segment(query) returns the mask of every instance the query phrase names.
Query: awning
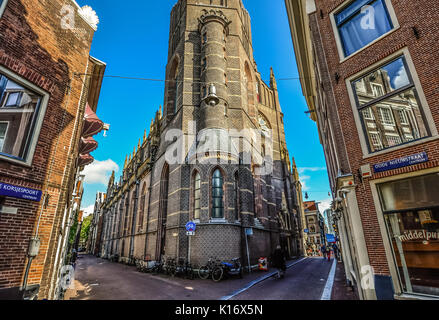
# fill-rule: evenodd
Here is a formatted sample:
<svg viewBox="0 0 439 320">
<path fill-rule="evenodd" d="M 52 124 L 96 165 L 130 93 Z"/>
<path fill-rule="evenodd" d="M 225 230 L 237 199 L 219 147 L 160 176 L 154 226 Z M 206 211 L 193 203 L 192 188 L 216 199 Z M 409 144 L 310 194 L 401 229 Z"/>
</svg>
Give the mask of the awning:
<svg viewBox="0 0 439 320">
<path fill-rule="evenodd" d="M 81 154 L 85 154 L 90 153 L 98 148 L 98 144 L 94 138 L 90 137 L 87 138 L 81 137 L 81 139 L 79 147 L 79 153 Z"/>
<path fill-rule="evenodd" d="M 82 134 L 83 137 L 90 137 L 100 132 L 103 128 L 104 123 L 100 120 L 90 107 L 88 103 L 87 102 L 86 107 L 84 119 L 84 124 Z"/>
<path fill-rule="evenodd" d="M 79 167 L 84 166 L 85 166 L 92 163 L 94 160 L 94 159 L 91 155 L 87 154 L 80 154 L 79 156 L 78 163 Z"/>
</svg>

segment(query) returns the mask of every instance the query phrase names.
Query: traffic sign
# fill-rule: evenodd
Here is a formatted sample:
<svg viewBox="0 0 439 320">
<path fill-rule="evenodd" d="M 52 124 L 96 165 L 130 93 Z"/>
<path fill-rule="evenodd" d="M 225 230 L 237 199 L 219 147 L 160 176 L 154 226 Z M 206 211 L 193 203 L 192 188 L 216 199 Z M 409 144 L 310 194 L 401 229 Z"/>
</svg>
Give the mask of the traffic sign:
<svg viewBox="0 0 439 320">
<path fill-rule="evenodd" d="M 193 231 L 188 231 L 187 230 L 186 235 L 190 236 L 194 236 L 195 234 L 195 232 Z"/>
<path fill-rule="evenodd" d="M 194 232 L 196 229 L 196 224 L 194 222 L 190 221 L 186 224 L 186 230 L 189 232 Z"/>
</svg>

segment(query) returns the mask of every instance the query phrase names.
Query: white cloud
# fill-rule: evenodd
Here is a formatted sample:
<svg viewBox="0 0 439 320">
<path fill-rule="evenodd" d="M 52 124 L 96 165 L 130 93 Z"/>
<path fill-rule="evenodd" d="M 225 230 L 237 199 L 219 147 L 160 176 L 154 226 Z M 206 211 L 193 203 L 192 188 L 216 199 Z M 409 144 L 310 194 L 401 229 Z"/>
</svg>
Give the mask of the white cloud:
<svg viewBox="0 0 439 320">
<path fill-rule="evenodd" d="M 113 160 L 109 159 L 108 160 L 100 161 L 96 160 L 90 165 L 86 166 L 82 173 L 85 175 L 84 183 L 95 184 L 100 184 L 107 185 L 112 171 L 118 172 L 119 167 Z"/>
<path fill-rule="evenodd" d="M 331 204 L 332 200 L 330 197 L 329 199 L 317 201 L 319 202 L 318 207 L 319 207 L 319 211 L 323 214 L 323 212 L 331 207 Z"/>
<path fill-rule="evenodd" d="M 86 217 L 90 215 L 91 214 L 93 214 L 94 210 L 94 206 L 93 204 L 84 208 L 81 208 L 81 209 L 83 212 L 83 217 Z"/>
<path fill-rule="evenodd" d="M 302 185 L 302 191 L 309 191 L 309 188 L 306 183 L 308 182 L 305 182 L 311 178 L 311 177 L 306 175 L 302 175 L 300 178 L 300 181 Z"/>
<path fill-rule="evenodd" d="M 313 172 L 324 171 L 328 169 L 325 167 L 300 167 L 302 168 L 298 168 L 298 170 L 299 174 L 303 174 L 304 172 L 309 171 Z"/>
<path fill-rule="evenodd" d="M 401 66 L 400 70 L 399 70 L 397 75 L 394 80 L 394 84 L 395 88 L 400 88 L 410 83 L 407 72 L 406 71 L 404 66 Z"/>
</svg>

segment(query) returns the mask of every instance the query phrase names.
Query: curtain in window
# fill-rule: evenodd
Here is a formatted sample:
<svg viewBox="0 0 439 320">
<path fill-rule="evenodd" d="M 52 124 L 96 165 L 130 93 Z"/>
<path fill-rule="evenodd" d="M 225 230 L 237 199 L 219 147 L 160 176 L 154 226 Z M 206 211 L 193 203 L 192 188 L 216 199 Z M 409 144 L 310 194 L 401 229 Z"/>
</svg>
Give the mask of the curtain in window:
<svg viewBox="0 0 439 320">
<path fill-rule="evenodd" d="M 214 173 L 213 172 L 212 183 L 212 218 L 223 218 L 224 216 L 224 211 L 223 198 L 224 194 L 223 187 L 223 178 L 221 173 L 219 169 L 216 169 Z"/>
<path fill-rule="evenodd" d="M 379 0 L 371 4 L 374 10 L 372 11 L 367 11 L 363 14 L 358 14 L 354 16 L 349 20 L 339 27 L 340 34 L 346 56 L 348 56 L 362 48 L 379 37 L 392 29 L 392 25 L 390 21 L 384 4 L 384 0 Z M 367 14 L 371 14 L 369 26 L 374 24 L 374 28 L 363 29 L 363 19 L 369 22 Z"/>
</svg>

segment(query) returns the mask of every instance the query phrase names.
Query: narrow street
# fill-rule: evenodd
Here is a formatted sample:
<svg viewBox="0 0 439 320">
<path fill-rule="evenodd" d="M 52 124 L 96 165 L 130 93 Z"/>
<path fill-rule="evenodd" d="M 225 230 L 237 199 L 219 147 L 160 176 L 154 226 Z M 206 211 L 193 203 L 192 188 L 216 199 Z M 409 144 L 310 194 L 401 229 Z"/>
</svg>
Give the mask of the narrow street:
<svg viewBox="0 0 439 320">
<path fill-rule="evenodd" d="M 75 290 L 68 290 L 65 299 L 76 300 L 218 300 L 222 299 L 241 300 L 320 300 L 324 289 L 333 263 L 321 258 L 308 258 L 291 261 L 287 264 L 292 266 L 287 271 L 284 279 L 280 280 L 273 277 L 267 277 L 273 270 L 266 272 L 253 272 L 242 279 L 235 278 L 215 283 L 211 280 L 203 280 L 199 279 L 191 280 L 160 275 L 147 274 L 138 272 L 135 267 L 114 263 L 88 255 L 81 255 L 76 266 L 75 281 Z"/>
</svg>

